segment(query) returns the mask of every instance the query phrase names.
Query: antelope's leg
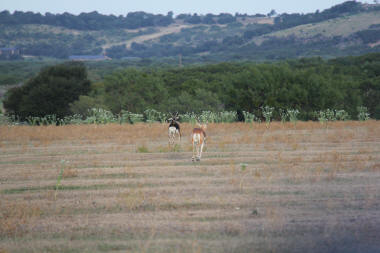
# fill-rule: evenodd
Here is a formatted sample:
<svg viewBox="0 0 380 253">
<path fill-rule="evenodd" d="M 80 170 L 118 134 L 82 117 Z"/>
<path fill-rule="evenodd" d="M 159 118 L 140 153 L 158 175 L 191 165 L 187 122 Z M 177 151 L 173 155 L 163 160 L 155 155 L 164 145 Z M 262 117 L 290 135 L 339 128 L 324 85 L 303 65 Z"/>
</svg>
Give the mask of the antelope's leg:
<svg viewBox="0 0 380 253">
<path fill-rule="evenodd" d="M 197 160 L 199 160 L 200 156 L 200 143 L 198 142 L 196 146 L 197 152 Z"/>
<path fill-rule="evenodd" d="M 200 149 L 199 160 L 201 157 L 204 145 L 204 141 L 202 141 L 202 143 L 200 147 Z"/>
<path fill-rule="evenodd" d="M 194 136 L 192 140 L 193 150 L 192 161 L 194 161 L 195 157 L 195 149 Z"/>
</svg>

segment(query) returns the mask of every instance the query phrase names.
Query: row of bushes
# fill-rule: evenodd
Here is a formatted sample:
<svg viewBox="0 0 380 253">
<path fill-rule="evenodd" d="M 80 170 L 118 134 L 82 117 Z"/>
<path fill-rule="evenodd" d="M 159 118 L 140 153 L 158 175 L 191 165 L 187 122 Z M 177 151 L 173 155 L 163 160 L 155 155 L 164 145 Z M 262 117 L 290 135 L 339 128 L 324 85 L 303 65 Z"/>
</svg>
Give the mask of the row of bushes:
<svg viewBox="0 0 380 253">
<path fill-rule="evenodd" d="M 80 124 L 102 124 L 115 123 L 124 124 L 126 123 L 133 124 L 141 122 L 151 123 L 158 122 L 165 123 L 172 115 L 160 112 L 153 109 L 146 109 L 143 114 L 133 113 L 122 109 L 121 113 L 116 115 L 109 111 L 101 108 L 93 108 L 88 111 L 88 116 L 85 117 L 79 114 L 76 114 L 62 118 L 57 118 L 56 115 L 47 115 L 43 117 L 27 117 L 26 121 L 22 122 L 16 117 L 12 116 L 10 117 L 0 114 L 0 124 L 16 124 L 39 125 L 57 125 Z M 248 123 L 265 121 L 268 125 L 272 121 L 273 117 L 274 108 L 269 106 L 261 107 L 262 117 L 250 112 L 228 111 L 217 112 L 207 111 L 203 111 L 199 114 L 192 112 L 191 113 L 179 114 L 179 121 L 191 123 L 201 122 L 216 123 L 230 123 L 240 121 Z M 343 121 L 351 119 L 350 115 L 344 110 L 340 110 L 326 109 L 328 110 L 314 112 L 314 118 L 320 122 L 325 123 L 329 121 Z M 299 110 L 295 109 L 278 109 L 281 116 L 281 121 L 284 122 L 288 121 L 296 123 L 298 119 Z M 357 118 L 361 121 L 365 121 L 371 118 L 366 107 L 361 106 L 357 108 L 358 113 Z"/>
<path fill-rule="evenodd" d="M 108 110 L 115 114 L 120 114 L 124 110 L 143 114 L 147 107 L 163 112 L 178 112 L 184 114 L 192 111 L 199 114 L 203 111 L 241 111 L 251 112 L 263 119 L 261 107 L 265 105 L 276 108 L 290 108 L 300 110 L 299 119 L 306 120 L 316 120 L 314 112 L 333 108 L 346 111 L 356 121 L 358 112 L 357 107 L 362 105 L 367 107 L 372 118 L 380 119 L 380 88 L 379 75 L 380 53 L 353 57 L 348 57 L 325 61 L 320 58 L 301 59 L 276 63 L 223 63 L 179 68 L 171 67 L 156 67 L 115 69 L 112 73 L 99 78 L 98 82 L 91 82 L 87 75 L 86 65 L 70 62 L 45 68 L 37 75 L 29 80 L 23 85 L 8 90 L 4 97 L 3 104 L 8 115 L 18 115 L 24 122 L 28 116 L 42 117 L 55 114 L 60 119 L 77 113 L 88 117 L 88 109 L 96 107 Z M 282 120 L 278 109 L 273 112 L 273 119 Z"/>
</svg>

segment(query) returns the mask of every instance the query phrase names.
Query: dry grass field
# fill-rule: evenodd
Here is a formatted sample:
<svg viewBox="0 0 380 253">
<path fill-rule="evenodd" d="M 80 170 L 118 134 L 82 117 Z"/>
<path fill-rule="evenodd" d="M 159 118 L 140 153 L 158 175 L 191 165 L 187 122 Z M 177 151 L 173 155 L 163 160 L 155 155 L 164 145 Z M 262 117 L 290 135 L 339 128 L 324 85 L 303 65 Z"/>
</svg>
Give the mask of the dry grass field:
<svg viewBox="0 0 380 253">
<path fill-rule="evenodd" d="M 0 126 L 0 252 L 265 252 L 380 252 L 380 121 L 361 122 L 334 122 L 324 126 L 317 122 L 273 123 L 267 128 L 265 124 L 209 124 L 207 133 L 208 138 L 201 162 L 193 163 L 190 140 L 191 124 L 183 125 L 184 139 L 173 147 L 168 147 L 166 130 L 167 126 L 162 124 L 39 126 Z"/>
</svg>

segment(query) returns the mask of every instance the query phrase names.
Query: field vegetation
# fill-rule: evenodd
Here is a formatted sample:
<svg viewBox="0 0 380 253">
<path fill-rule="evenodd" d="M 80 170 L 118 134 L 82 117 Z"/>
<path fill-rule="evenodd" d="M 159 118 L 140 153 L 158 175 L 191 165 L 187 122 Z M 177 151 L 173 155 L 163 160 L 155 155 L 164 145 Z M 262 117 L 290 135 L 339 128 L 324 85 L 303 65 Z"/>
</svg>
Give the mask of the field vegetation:
<svg viewBox="0 0 380 253">
<path fill-rule="evenodd" d="M 273 108 L 270 119 L 281 120 L 281 111 L 294 110 L 298 111 L 298 120 L 317 120 L 316 112 L 329 110 L 345 112 L 351 119 L 358 119 L 358 107 L 365 107 L 370 117 L 376 119 L 380 119 L 380 89 L 379 78 L 380 54 L 376 53 L 355 57 L 344 57 L 326 61 L 320 58 L 309 58 L 271 63 L 225 63 L 177 68 L 173 67 L 150 67 L 142 68 L 120 67 L 112 72 L 113 65 L 91 65 L 87 68 L 85 64 L 68 62 L 43 68 L 39 73 L 31 78 L 23 85 L 9 90 L 2 101 L 7 114 L 25 121 L 27 117 L 44 117 L 51 114 L 61 119 L 77 114 L 86 117 L 92 108 L 100 108 L 118 116 L 126 111 L 137 114 L 142 114 L 150 108 L 163 113 L 176 112 L 184 114 L 193 112 L 199 114 L 206 110 L 216 113 L 233 111 L 237 113 L 237 120 L 244 121 L 244 112 L 248 112 L 265 121 L 264 107 Z M 89 79 L 89 72 L 105 76 L 97 80 Z"/>
<path fill-rule="evenodd" d="M 376 252 L 380 246 L 380 217 L 378 211 L 380 207 L 380 127 L 378 121 L 330 121 L 326 126 L 318 122 L 293 122 L 249 123 L 213 123 L 208 125 L 206 149 L 200 162 L 191 162 L 190 123 L 182 123 L 183 141 L 168 147 L 167 125 L 158 123 L 46 126 L 0 126 L 0 252 L 238 252 Z"/>
</svg>

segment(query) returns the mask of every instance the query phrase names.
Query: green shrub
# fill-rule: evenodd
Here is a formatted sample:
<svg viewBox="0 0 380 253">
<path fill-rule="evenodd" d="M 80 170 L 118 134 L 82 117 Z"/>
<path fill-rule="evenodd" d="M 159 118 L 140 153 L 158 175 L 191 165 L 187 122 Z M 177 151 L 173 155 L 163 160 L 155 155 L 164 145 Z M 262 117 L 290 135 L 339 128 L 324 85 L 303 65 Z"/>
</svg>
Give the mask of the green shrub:
<svg viewBox="0 0 380 253">
<path fill-rule="evenodd" d="M 99 100 L 98 102 L 95 98 L 88 96 L 79 96 L 79 99 L 71 103 L 70 104 L 70 110 L 72 114 L 79 114 L 84 116 L 87 117 L 89 112 L 93 108 L 99 107 Z"/>
<path fill-rule="evenodd" d="M 197 115 L 193 112 L 190 113 L 180 114 L 180 120 L 181 122 L 185 122 L 195 124 L 196 122 Z"/>
<path fill-rule="evenodd" d="M 334 110 L 326 109 L 325 114 L 328 121 L 336 121 L 336 118 Z"/>
<path fill-rule="evenodd" d="M 335 112 L 335 116 L 337 120 L 344 121 L 349 120 L 350 118 L 349 113 L 344 110 L 336 110 Z"/>
<path fill-rule="evenodd" d="M 129 115 L 130 121 L 132 124 L 140 122 L 143 122 L 144 120 L 144 116 L 143 114 L 131 113 Z"/>
<path fill-rule="evenodd" d="M 320 111 L 315 113 L 319 122 L 322 124 L 323 124 L 327 123 L 328 119 L 326 115 L 325 111 Z"/>
<path fill-rule="evenodd" d="M 218 122 L 218 118 L 217 114 L 211 111 L 202 111 L 201 115 L 199 117 L 200 121 L 203 122 L 215 123 Z"/>
<path fill-rule="evenodd" d="M 359 121 L 366 121 L 370 119 L 370 113 L 369 115 L 367 107 L 363 106 L 358 106 L 357 109 L 358 113 L 358 117 L 357 115 Z"/>
<path fill-rule="evenodd" d="M 0 113 L 0 125 L 8 125 L 12 122 L 10 118 L 9 117 L 5 115 Z"/>
<path fill-rule="evenodd" d="M 149 152 L 148 148 L 144 145 L 137 147 L 137 152 L 140 153 L 148 153 Z"/>
<path fill-rule="evenodd" d="M 130 112 L 125 110 L 121 110 L 121 111 L 118 117 L 118 121 L 120 124 L 127 123 L 131 123 L 130 116 L 131 113 Z"/>
<path fill-rule="evenodd" d="M 229 123 L 237 121 L 237 112 L 235 111 L 222 111 L 224 112 L 219 112 L 218 122 Z"/>
<path fill-rule="evenodd" d="M 256 116 L 252 113 L 245 111 L 243 111 L 244 119 L 245 122 L 247 123 L 251 123 L 255 121 L 256 120 Z"/>
<path fill-rule="evenodd" d="M 161 121 L 163 118 L 164 113 L 159 112 L 156 110 L 152 109 L 148 109 L 144 111 L 145 117 L 146 115 L 146 122 L 150 123 L 157 122 L 161 122 Z"/>
<path fill-rule="evenodd" d="M 266 120 L 266 122 L 267 126 L 268 126 L 271 120 L 274 109 L 275 108 L 268 106 L 264 106 L 266 107 L 261 107 L 262 111 L 262 113 L 264 117 Z"/>
<path fill-rule="evenodd" d="M 63 125 L 71 124 L 75 125 L 88 123 L 83 120 L 83 116 L 80 114 L 73 114 L 75 115 L 66 116 L 62 119 L 60 120 L 60 124 Z"/>
<path fill-rule="evenodd" d="M 283 123 L 287 121 L 287 119 L 289 116 L 287 111 L 283 109 L 279 109 L 279 113 L 281 118 L 281 122 Z"/>
<path fill-rule="evenodd" d="M 85 122 L 88 124 L 104 124 L 113 123 L 117 122 L 117 118 L 111 112 L 101 108 L 90 108 L 88 114 L 89 115 L 85 120 Z"/>
<path fill-rule="evenodd" d="M 299 110 L 297 109 L 287 109 L 287 113 L 289 116 L 289 120 L 295 124 L 296 124 L 297 120 L 298 120 L 297 117 L 299 113 Z"/>
<path fill-rule="evenodd" d="M 344 110 L 339 110 L 327 109 L 323 111 L 322 110 L 314 113 L 319 122 L 320 122 L 323 124 L 327 123 L 329 121 L 343 120 L 343 121 L 351 119 L 348 113 Z"/>
<path fill-rule="evenodd" d="M 57 119 L 56 115 L 47 115 L 43 117 L 31 117 L 33 116 L 26 117 L 27 123 L 30 125 L 56 125 L 60 123 L 60 121 L 61 120 Z"/>
</svg>

